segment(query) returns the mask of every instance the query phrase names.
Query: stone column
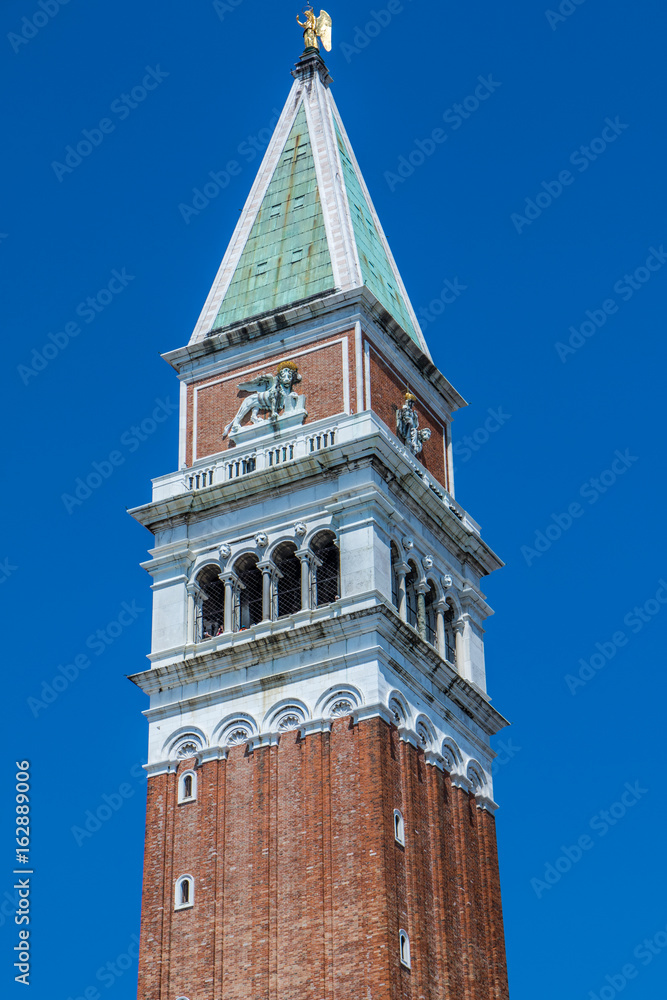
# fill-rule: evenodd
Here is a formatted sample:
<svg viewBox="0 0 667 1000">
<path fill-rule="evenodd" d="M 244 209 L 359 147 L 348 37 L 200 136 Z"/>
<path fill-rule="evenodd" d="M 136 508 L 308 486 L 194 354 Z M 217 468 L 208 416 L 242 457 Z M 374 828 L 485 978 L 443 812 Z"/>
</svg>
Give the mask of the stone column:
<svg viewBox="0 0 667 1000">
<path fill-rule="evenodd" d="M 275 567 L 273 563 L 269 561 L 264 561 L 257 564 L 262 573 L 262 621 L 268 621 L 272 620 L 272 584 Z"/>
<path fill-rule="evenodd" d="M 445 614 L 448 608 L 446 601 L 441 600 L 435 605 L 436 615 L 436 641 L 437 651 L 444 660 L 446 657 L 446 644 L 445 621 Z"/>
<path fill-rule="evenodd" d="M 228 633 L 233 631 L 234 619 L 234 607 L 235 599 L 238 587 L 238 579 L 234 573 L 229 572 L 221 575 L 223 581 L 225 586 L 224 611 L 224 632 Z"/>
<path fill-rule="evenodd" d="M 417 584 L 417 627 L 420 637 L 427 642 L 426 612 L 425 593 L 429 589 L 428 584 L 424 583 Z"/>
<path fill-rule="evenodd" d="M 397 576 L 398 610 L 399 616 L 403 621 L 407 621 L 407 606 L 406 583 L 406 575 L 410 570 L 410 566 L 405 562 L 399 562 L 392 567 Z"/>
<path fill-rule="evenodd" d="M 197 642 L 201 640 L 202 636 L 197 635 L 197 617 L 196 612 L 198 599 L 206 600 L 206 596 L 202 593 L 201 589 L 196 582 L 192 582 L 186 585 L 187 599 L 187 610 L 186 633 L 189 641 Z"/>
<path fill-rule="evenodd" d="M 466 655 L 466 623 L 464 619 L 460 618 L 453 625 L 455 636 L 456 666 L 459 673 L 463 674 L 464 666 L 468 659 Z"/>
<path fill-rule="evenodd" d="M 310 559 L 311 553 L 307 550 L 298 550 L 296 554 L 300 561 L 301 567 L 301 610 L 310 610 L 311 602 L 311 563 Z"/>
</svg>

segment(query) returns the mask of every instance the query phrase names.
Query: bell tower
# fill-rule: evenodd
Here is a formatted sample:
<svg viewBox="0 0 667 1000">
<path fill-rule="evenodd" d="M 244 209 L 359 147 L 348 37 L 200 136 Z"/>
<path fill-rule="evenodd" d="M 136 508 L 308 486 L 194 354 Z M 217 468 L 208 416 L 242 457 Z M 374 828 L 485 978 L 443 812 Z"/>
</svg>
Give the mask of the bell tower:
<svg viewBox="0 0 667 1000">
<path fill-rule="evenodd" d="M 146 568 L 154 581 L 151 667 L 131 677 L 150 697 L 147 815 L 139 981 L 139 1000 L 505 1000 L 508 996 L 492 790 L 490 737 L 507 724 L 486 695 L 483 622 L 491 612 L 481 590 L 481 578 L 502 565 L 454 494 L 451 445 L 451 414 L 466 403 L 434 365 L 331 94 L 331 78 L 317 49 L 310 43 L 294 69 L 291 91 L 189 344 L 165 355 L 181 383 L 179 468 L 154 480 L 152 501 L 131 512 L 155 537 Z"/>
</svg>

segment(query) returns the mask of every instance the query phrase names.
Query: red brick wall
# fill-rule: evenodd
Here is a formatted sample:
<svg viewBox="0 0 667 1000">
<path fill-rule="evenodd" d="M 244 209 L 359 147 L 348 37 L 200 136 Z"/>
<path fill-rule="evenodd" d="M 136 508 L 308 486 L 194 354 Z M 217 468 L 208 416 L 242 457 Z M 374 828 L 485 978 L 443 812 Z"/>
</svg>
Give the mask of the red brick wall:
<svg viewBox="0 0 667 1000">
<path fill-rule="evenodd" d="M 139 991 L 139 1000 L 173 1000 L 182 994 L 192 1000 L 352 1000 L 508 1000 L 502 919 L 493 816 L 476 808 L 474 798 L 452 786 L 448 775 L 424 763 L 423 753 L 398 739 L 396 731 L 377 718 L 352 726 L 349 719 L 337 719 L 330 734 L 312 735 L 301 741 L 295 731 L 282 735 L 280 746 L 247 753 L 244 747 L 231 748 L 227 761 L 208 762 L 198 769 L 197 802 L 176 806 L 176 774 L 149 778 Z M 191 909 L 173 911 L 174 880 L 186 872 L 196 879 L 195 903 Z M 409 932 L 412 957 L 411 971 L 399 965 L 398 929 Z M 406 846 L 394 842 L 393 808 L 400 808 L 405 818 Z"/>
<path fill-rule="evenodd" d="M 187 434 L 186 461 L 189 466 L 193 460 L 194 410 L 194 394 L 197 390 L 196 449 L 197 460 L 233 447 L 228 438 L 222 440 L 223 429 L 233 419 L 242 401 L 249 394 L 238 390 L 238 383 L 248 381 L 265 372 L 274 374 L 279 361 L 294 360 L 298 365 L 302 380 L 294 390 L 306 397 L 307 423 L 344 412 L 344 381 L 346 377 L 341 336 L 347 341 L 350 397 L 350 408 L 355 410 L 356 386 L 353 331 L 348 331 L 337 337 L 317 343 L 318 349 L 310 352 L 308 345 L 302 345 L 292 353 L 283 352 L 268 356 L 258 365 L 239 367 L 214 378 L 205 379 L 188 386 L 187 405 Z M 244 425 L 250 422 L 249 414 L 241 421 Z"/>
<path fill-rule="evenodd" d="M 416 407 L 419 417 L 419 427 L 431 429 L 431 438 L 423 444 L 423 449 L 417 458 L 424 466 L 445 488 L 449 489 L 445 457 L 446 438 L 444 425 L 420 399 L 413 386 L 406 386 L 405 379 L 391 367 L 388 361 L 370 343 L 370 366 L 371 408 L 386 424 L 392 432 L 396 433 L 396 410 L 403 405 L 406 391 L 411 390 L 417 397 Z"/>
</svg>

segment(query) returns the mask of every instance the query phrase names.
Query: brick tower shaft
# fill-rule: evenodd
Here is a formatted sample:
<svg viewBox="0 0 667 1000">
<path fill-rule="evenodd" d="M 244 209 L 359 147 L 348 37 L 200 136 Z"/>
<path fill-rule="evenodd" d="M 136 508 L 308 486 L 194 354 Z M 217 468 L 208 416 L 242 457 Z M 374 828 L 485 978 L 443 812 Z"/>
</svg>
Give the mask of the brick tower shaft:
<svg viewBox="0 0 667 1000">
<path fill-rule="evenodd" d="M 294 67 L 294 83 L 190 343 L 165 355 L 181 381 L 179 469 L 153 481 L 153 500 L 131 512 L 155 537 L 146 568 L 153 580 L 153 630 L 150 668 L 131 677 L 150 697 L 147 814 L 139 983 L 139 1000 L 504 1000 L 508 995 L 494 817 L 491 737 L 507 724 L 487 696 L 482 623 L 492 613 L 481 590 L 482 577 L 502 565 L 454 494 L 451 426 L 453 413 L 466 403 L 434 365 L 332 96 L 328 70 L 311 47 Z"/>
</svg>

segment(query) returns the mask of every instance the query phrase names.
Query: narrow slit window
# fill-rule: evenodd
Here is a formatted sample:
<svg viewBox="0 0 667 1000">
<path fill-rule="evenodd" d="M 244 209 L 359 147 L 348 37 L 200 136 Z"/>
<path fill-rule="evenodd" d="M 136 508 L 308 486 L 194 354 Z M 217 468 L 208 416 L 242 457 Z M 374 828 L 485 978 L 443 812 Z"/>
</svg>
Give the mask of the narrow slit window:
<svg viewBox="0 0 667 1000">
<path fill-rule="evenodd" d="M 394 833 L 395 841 L 402 846 L 405 846 L 405 832 L 404 821 L 401 811 L 395 808 L 393 816 L 394 816 Z"/>
<path fill-rule="evenodd" d="M 401 965 L 409 969 L 411 968 L 410 949 L 409 939 L 407 934 L 403 929 L 399 933 L 399 953 Z"/>
<path fill-rule="evenodd" d="M 192 771 L 188 771 L 180 775 L 178 789 L 178 803 L 193 801 L 196 797 L 196 774 Z"/>
<path fill-rule="evenodd" d="M 194 906 L 194 881 L 191 875 L 183 875 L 177 881 L 175 887 L 175 909 L 182 909 Z"/>
</svg>

